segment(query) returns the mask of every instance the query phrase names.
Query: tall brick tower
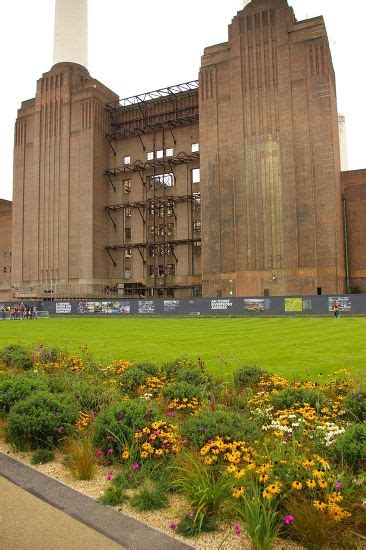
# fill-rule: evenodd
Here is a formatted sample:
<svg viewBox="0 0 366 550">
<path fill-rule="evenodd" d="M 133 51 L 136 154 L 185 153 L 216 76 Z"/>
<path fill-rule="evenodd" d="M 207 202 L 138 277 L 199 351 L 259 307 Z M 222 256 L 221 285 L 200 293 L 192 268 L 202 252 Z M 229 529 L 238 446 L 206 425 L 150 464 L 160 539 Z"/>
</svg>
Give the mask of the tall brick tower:
<svg viewBox="0 0 366 550">
<path fill-rule="evenodd" d="M 228 42 L 205 49 L 200 74 L 200 122 L 203 255 L 203 295 L 228 295 L 231 289 L 238 295 L 324 294 L 344 292 L 344 245 L 343 241 L 339 146 L 335 78 L 323 17 L 318 17 L 304 21 L 297 21 L 286 0 L 252 0 L 233 20 L 229 28 Z"/>
<path fill-rule="evenodd" d="M 58 62 L 38 80 L 35 98 L 23 102 L 18 112 L 15 128 L 13 197 L 13 282 L 17 297 L 41 297 L 50 292 L 67 296 L 81 296 L 93 291 L 93 285 L 104 285 L 107 277 L 104 246 L 107 239 L 107 228 L 104 210 L 100 207 L 105 192 L 104 169 L 107 164 L 108 152 L 105 136 L 108 126 L 105 104 L 115 101 L 118 97 L 101 83 L 90 77 L 87 69 L 74 61 L 84 58 L 78 52 L 78 45 L 70 44 L 66 59 L 58 58 Z M 87 4 L 84 0 L 58 2 L 55 9 L 62 3 L 64 10 L 63 17 L 77 26 L 80 19 L 73 20 L 72 14 L 76 3 Z M 60 44 L 64 43 L 62 37 L 58 37 Z M 55 51 L 62 52 L 61 46 Z M 77 37 L 77 32 L 69 35 Z"/>
</svg>

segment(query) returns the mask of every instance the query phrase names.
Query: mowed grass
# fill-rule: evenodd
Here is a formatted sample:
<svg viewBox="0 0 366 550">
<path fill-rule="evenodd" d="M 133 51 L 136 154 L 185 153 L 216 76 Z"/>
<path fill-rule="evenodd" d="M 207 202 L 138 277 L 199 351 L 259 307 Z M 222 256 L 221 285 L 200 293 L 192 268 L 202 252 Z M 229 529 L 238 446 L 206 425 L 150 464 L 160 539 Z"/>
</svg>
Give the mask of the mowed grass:
<svg viewBox="0 0 366 550">
<path fill-rule="evenodd" d="M 366 318 L 355 318 L 342 316 L 337 320 L 330 316 L 326 318 L 155 318 L 53 318 L 34 321 L 0 321 L 0 347 L 12 343 L 31 345 L 40 343 L 65 348 L 70 352 L 77 353 L 84 346 L 99 359 L 105 362 L 111 359 L 122 358 L 138 361 L 152 361 L 160 363 L 184 355 L 193 358 L 201 357 L 211 372 L 227 377 L 238 366 L 255 364 L 265 369 L 293 379 L 297 377 L 315 376 L 321 373 L 326 374 L 342 368 L 348 368 L 356 378 L 365 380 L 366 348 Z"/>
</svg>

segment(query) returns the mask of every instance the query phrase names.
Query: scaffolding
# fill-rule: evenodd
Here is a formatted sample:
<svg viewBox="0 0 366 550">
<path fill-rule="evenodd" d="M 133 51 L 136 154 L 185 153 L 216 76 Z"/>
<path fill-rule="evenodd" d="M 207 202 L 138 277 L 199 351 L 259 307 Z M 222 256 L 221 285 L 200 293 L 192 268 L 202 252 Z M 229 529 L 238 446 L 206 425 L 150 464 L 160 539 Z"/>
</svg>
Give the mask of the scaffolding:
<svg viewBox="0 0 366 550">
<path fill-rule="evenodd" d="M 105 134 L 115 156 L 115 150 L 112 142 L 125 137 L 136 136 L 140 139 L 144 150 L 146 149 L 142 139 L 144 134 L 167 129 L 171 132 L 175 144 L 174 128 L 198 122 L 199 118 L 198 91 L 199 81 L 195 80 L 190 82 L 184 83 L 126 98 L 106 105 L 106 109 L 110 116 L 111 124 L 111 131 Z"/>
<path fill-rule="evenodd" d="M 119 213 L 123 214 L 122 219 L 123 243 L 104 247 L 115 268 L 117 266 L 116 251 L 125 250 L 122 262 L 124 287 L 134 286 L 140 295 L 141 288 L 137 289 L 140 283 L 132 282 L 142 278 L 132 276 L 133 269 L 132 250 L 136 249 L 141 257 L 145 284 L 144 289 L 153 293 L 165 291 L 171 292 L 175 289 L 199 289 L 200 285 L 187 283 L 177 284 L 175 277 L 179 256 L 175 249 L 182 245 L 190 247 L 187 253 L 187 276 L 191 281 L 197 265 L 195 255 L 200 253 L 201 239 L 192 233 L 200 231 L 200 220 L 196 220 L 200 206 L 200 192 L 193 192 L 192 181 L 192 169 L 199 167 L 200 157 L 199 151 L 186 152 L 182 151 L 174 157 L 172 149 L 171 155 L 165 154 L 158 158 L 154 155 L 151 159 L 129 163 L 105 170 L 106 180 L 116 193 L 119 182 L 123 185 L 122 192 L 127 193 L 131 191 L 131 183 L 135 174 L 143 189 L 137 200 L 126 200 L 105 206 L 105 210 L 116 231 L 119 226 L 118 219 Z M 198 122 L 198 81 L 193 81 L 127 98 L 106 106 L 111 122 L 111 131 L 105 135 L 116 157 L 116 150 L 112 143 L 119 139 L 134 137 L 140 141 L 143 151 L 146 151 L 144 134 L 153 133 L 153 143 L 151 150 L 155 152 L 160 148 L 164 151 L 166 134 L 170 134 L 169 141 L 177 144 L 175 128 Z M 184 213 L 190 221 L 185 234 L 176 235 L 177 227 L 177 205 L 183 203 L 191 204 Z M 143 242 L 133 243 L 131 237 L 133 224 L 131 220 L 133 211 L 138 211 L 143 225 Z M 186 181 L 182 190 L 178 188 L 174 195 L 178 167 L 186 164 Z M 161 132 L 160 146 L 156 147 L 158 136 Z"/>
</svg>

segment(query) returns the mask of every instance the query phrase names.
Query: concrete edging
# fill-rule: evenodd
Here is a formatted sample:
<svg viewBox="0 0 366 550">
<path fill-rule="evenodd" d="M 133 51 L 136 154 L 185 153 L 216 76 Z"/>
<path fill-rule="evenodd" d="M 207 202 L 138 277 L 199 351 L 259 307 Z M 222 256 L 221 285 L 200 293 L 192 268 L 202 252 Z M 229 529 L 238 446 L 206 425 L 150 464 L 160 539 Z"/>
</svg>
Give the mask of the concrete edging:
<svg viewBox="0 0 366 550">
<path fill-rule="evenodd" d="M 112 540 L 131 550 L 186 550 L 196 548 L 181 541 L 140 521 L 120 512 L 109 506 L 102 505 L 91 498 L 44 474 L 0 452 L 0 475 L 21 488 Z"/>
</svg>

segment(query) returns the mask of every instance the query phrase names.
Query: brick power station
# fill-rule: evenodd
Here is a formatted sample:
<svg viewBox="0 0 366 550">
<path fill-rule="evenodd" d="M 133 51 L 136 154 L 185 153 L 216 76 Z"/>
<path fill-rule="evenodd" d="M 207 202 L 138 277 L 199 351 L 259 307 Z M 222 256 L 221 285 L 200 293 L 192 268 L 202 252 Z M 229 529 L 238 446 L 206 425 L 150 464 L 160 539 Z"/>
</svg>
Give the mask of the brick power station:
<svg viewBox="0 0 366 550">
<path fill-rule="evenodd" d="M 341 173 L 335 77 L 323 17 L 297 21 L 286 0 L 253 0 L 232 19 L 227 42 L 205 48 L 198 80 L 120 100 L 115 93 L 89 75 L 88 69 L 76 62 L 57 62 L 37 83 L 36 97 L 21 104 L 15 126 L 13 203 L 0 202 L 1 245 L 13 261 L 0 280 L 0 297 L 21 299 L 51 296 L 58 298 L 118 296 L 166 296 L 170 297 L 317 294 L 340 294 L 356 287 L 366 291 L 366 246 L 363 235 L 366 189 L 366 170 Z"/>
</svg>

